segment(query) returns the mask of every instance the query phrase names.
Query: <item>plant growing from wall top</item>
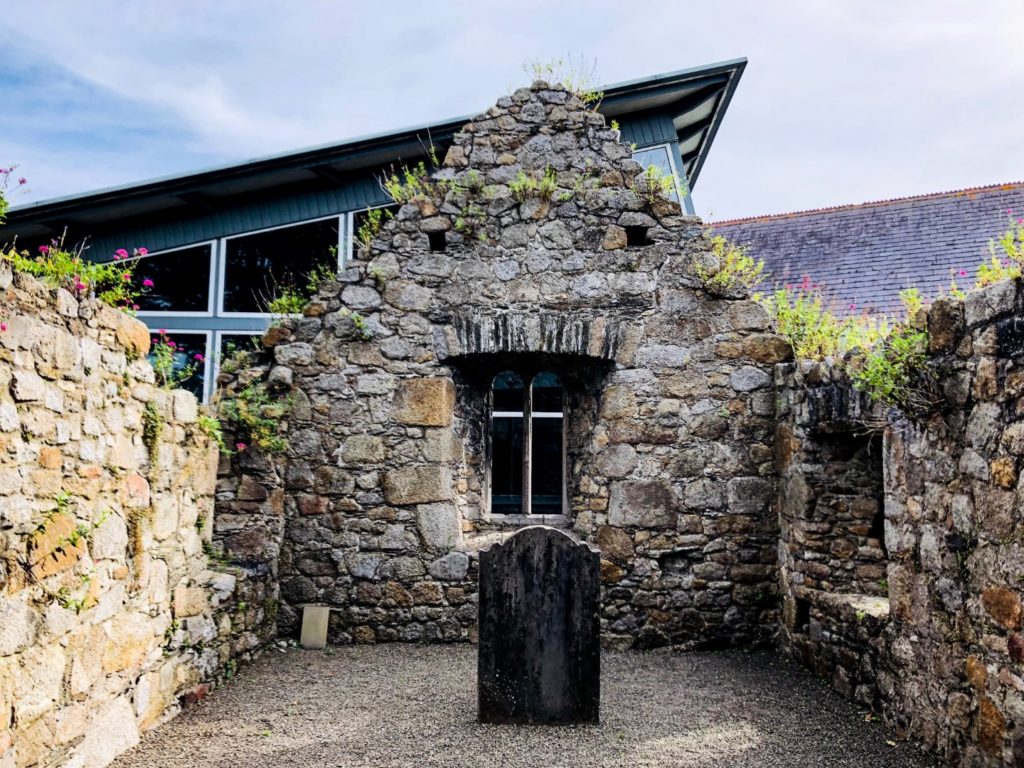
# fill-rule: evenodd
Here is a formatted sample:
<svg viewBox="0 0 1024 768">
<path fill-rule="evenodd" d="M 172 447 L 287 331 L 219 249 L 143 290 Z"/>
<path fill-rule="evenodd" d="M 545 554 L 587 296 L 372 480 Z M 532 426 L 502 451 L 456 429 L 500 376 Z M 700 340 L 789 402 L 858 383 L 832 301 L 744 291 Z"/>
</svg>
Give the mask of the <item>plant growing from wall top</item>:
<svg viewBox="0 0 1024 768">
<path fill-rule="evenodd" d="M 541 81 L 553 84 L 560 84 L 593 110 L 597 109 L 605 94 L 595 85 L 597 61 L 588 62 L 581 57 L 575 61 L 569 58 L 558 58 L 546 61 L 535 61 L 524 63 L 523 70 L 534 81 Z"/>
<path fill-rule="evenodd" d="M 698 259 L 694 259 L 694 271 L 710 293 L 717 295 L 726 295 L 736 292 L 749 293 L 761 280 L 764 267 L 763 260 L 755 260 L 749 255 L 746 247 L 735 244 L 723 236 L 717 235 L 711 238 L 712 247 L 711 252 L 717 262 L 717 270 L 712 271 Z"/>
<path fill-rule="evenodd" d="M 650 206 L 653 207 L 666 200 L 671 201 L 673 195 L 680 187 L 677 179 L 674 174 L 665 172 L 660 166 L 651 164 L 633 181 L 631 186 L 634 192 Z"/>
<path fill-rule="evenodd" d="M 138 310 L 137 298 L 154 285 L 148 278 L 140 285 L 134 281 L 134 260 L 147 254 L 146 248 L 138 248 L 132 256 L 124 249 L 118 249 L 109 262 L 93 262 L 84 258 L 84 244 L 72 249 L 66 248 L 62 240 L 52 240 L 51 245 L 40 245 L 36 256 L 32 256 L 26 251 L 19 251 L 12 248 L 0 256 L 11 264 L 12 268 L 33 275 L 52 287 L 62 288 L 81 298 L 92 296 L 109 305 L 131 314 Z"/>
<path fill-rule="evenodd" d="M 4 223 L 10 205 L 9 196 L 11 187 L 18 189 L 22 188 L 27 184 L 27 180 L 23 177 L 17 178 L 14 173 L 17 167 L 15 164 L 5 168 L 0 168 L 0 224 Z"/>
</svg>

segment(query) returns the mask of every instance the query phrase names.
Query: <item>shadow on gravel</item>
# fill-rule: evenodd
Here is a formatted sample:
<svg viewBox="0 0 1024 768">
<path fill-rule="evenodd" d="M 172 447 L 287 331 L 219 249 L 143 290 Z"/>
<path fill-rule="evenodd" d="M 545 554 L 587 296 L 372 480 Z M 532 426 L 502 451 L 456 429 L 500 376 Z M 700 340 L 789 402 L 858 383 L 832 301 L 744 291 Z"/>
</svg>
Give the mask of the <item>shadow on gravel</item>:
<svg viewBox="0 0 1024 768">
<path fill-rule="evenodd" d="M 470 646 L 392 645 L 269 653 L 245 669 L 235 681 L 169 723 L 147 734 L 140 745 L 114 763 L 117 768 L 147 768 L 336 766 L 340 768 L 478 767 L 569 768 L 712 768 L 928 768 L 939 765 L 924 758 L 907 742 L 896 743 L 890 732 L 795 665 L 769 653 L 653 653 L 605 652 L 602 661 L 602 723 L 594 726 L 552 727 L 483 726 L 476 723 L 475 648 Z"/>
</svg>

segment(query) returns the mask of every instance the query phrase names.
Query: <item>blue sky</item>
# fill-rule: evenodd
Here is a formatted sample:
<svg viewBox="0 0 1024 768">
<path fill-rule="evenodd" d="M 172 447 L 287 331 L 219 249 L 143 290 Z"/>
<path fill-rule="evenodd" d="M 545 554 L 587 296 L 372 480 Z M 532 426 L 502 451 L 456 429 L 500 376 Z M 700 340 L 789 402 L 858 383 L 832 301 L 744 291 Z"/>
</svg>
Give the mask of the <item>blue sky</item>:
<svg viewBox="0 0 1024 768">
<path fill-rule="evenodd" d="M 714 219 L 809 208 L 1024 179 L 1024 58 L 1020 43 L 1024 6 L 1019 0 L 856 2 L 842 0 L 566 2 L 331 2 L 199 1 L 5 0 L 0 25 L 6 60 L 0 75 L 0 166 L 17 162 L 30 190 L 16 204 L 154 177 L 482 110 L 502 94 L 527 80 L 522 64 L 564 56 L 595 63 L 598 81 L 613 82 L 745 55 L 751 60 L 693 196 L 699 214 Z"/>
</svg>

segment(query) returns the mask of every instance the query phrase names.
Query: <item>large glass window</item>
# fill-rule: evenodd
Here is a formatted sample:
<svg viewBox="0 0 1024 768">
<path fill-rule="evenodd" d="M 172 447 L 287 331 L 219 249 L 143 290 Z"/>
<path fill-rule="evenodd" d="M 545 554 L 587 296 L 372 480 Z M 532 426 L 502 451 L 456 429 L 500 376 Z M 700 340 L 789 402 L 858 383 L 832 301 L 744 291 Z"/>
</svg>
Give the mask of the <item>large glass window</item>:
<svg viewBox="0 0 1024 768">
<path fill-rule="evenodd" d="M 226 239 L 225 244 L 222 289 L 222 311 L 226 313 L 266 313 L 271 300 L 285 289 L 303 289 L 308 281 L 309 275 L 319 268 L 337 269 L 337 251 L 339 244 L 339 218 L 333 218 Z"/>
<path fill-rule="evenodd" d="M 652 165 L 658 168 L 663 174 L 672 176 L 677 179 L 670 197 L 678 202 L 680 198 L 678 189 L 679 179 L 667 145 L 658 145 L 633 151 L 633 159 L 645 169 Z"/>
<path fill-rule="evenodd" d="M 490 427 L 491 462 L 490 469 L 491 513 L 498 514 L 554 515 L 564 512 L 565 453 L 564 448 L 564 389 L 559 375 L 545 371 L 534 376 L 529 387 L 525 386 L 523 377 L 515 372 L 507 371 L 496 376 L 492 383 Z"/>
<path fill-rule="evenodd" d="M 396 205 L 389 205 L 360 210 L 352 212 L 348 229 L 349 233 L 346 261 L 350 261 L 357 256 L 360 248 L 368 241 L 373 238 L 384 224 L 396 214 L 400 206 Z"/>
<path fill-rule="evenodd" d="M 136 300 L 142 313 L 209 313 L 211 309 L 211 288 L 213 243 L 205 244 L 153 254 L 139 259 L 134 265 L 135 283 L 139 285 L 153 284 Z"/>
<path fill-rule="evenodd" d="M 160 329 L 151 335 L 151 345 L 155 346 L 162 337 L 172 350 L 171 354 L 173 369 L 176 375 L 183 375 L 187 370 L 192 373 L 180 383 L 181 388 L 192 391 L 200 401 L 204 400 L 208 368 L 209 364 L 208 355 L 209 334 L 205 332 L 193 332 Z M 155 357 L 151 351 L 149 358 L 152 363 Z"/>
</svg>

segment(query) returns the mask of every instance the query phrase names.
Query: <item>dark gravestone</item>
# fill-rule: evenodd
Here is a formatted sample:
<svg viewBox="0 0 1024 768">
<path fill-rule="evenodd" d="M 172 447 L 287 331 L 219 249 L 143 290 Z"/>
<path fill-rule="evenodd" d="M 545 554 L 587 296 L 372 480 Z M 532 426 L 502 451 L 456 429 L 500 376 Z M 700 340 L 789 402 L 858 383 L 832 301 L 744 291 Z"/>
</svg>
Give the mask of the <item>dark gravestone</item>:
<svg viewBox="0 0 1024 768">
<path fill-rule="evenodd" d="M 600 624 L 599 619 L 600 553 L 556 530 L 541 525 L 523 529 L 506 541 L 480 553 L 478 676 L 479 720 L 485 723 L 547 724 L 596 723 L 599 719 L 600 675 Z"/>
</svg>

